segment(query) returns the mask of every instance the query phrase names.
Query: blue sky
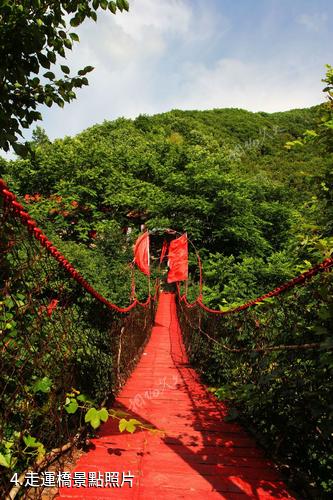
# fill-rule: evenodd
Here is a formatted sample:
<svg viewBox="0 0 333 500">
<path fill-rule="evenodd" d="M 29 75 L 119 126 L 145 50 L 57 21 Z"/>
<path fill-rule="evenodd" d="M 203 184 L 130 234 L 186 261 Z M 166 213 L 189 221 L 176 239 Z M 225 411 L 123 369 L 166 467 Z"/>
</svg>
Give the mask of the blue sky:
<svg viewBox="0 0 333 500">
<path fill-rule="evenodd" d="M 123 116 L 132 118 L 141 113 L 153 114 L 174 109 L 208 109 L 222 107 L 239 107 L 254 111 L 261 110 L 270 112 L 314 105 L 323 100 L 321 79 L 324 75 L 326 63 L 332 63 L 333 32 L 332 28 L 333 4 L 332 0 L 232 0 L 130 0 L 130 12 L 118 13 L 114 16 L 102 10 L 97 23 L 87 21 L 79 30 L 81 41 L 68 56 L 68 65 L 77 69 L 89 64 L 96 68 L 89 78 L 90 86 L 77 91 L 77 100 L 63 108 L 42 109 L 44 120 L 41 124 L 51 139 L 75 134 L 93 124 Z"/>
</svg>

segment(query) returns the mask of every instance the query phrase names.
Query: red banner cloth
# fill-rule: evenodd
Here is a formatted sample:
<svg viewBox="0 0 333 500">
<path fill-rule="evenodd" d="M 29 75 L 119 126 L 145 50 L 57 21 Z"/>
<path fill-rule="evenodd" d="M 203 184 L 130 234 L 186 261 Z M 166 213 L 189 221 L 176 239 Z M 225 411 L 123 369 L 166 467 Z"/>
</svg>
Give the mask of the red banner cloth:
<svg viewBox="0 0 333 500">
<path fill-rule="evenodd" d="M 167 281 L 169 283 L 180 281 L 188 279 L 188 244 L 187 235 L 185 234 L 180 237 L 171 241 L 169 247 L 169 251 L 168 255 L 169 261 L 169 271 Z"/>
<path fill-rule="evenodd" d="M 168 247 L 168 244 L 166 240 L 164 240 L 163 243 L 162 250 L 161 248 L 160 260 L 160 264 L 161 264 L 163 260 L 166 255 Z"/>
<path fill-rule="evenodd" d="M 150 275 L 149 262 L 150 258 L 149 257 L 149 235 L 148 231 L 138 237 L 134 246 L 134 261 L 141 271 L 146 275 Z"/>
</svg>

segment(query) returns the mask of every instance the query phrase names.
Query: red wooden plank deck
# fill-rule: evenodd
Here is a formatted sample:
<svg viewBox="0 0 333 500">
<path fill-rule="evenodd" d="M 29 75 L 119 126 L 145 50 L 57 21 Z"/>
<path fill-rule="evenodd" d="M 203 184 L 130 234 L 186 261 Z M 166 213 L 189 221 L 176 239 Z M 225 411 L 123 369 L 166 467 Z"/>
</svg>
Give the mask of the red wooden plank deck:
<svg viewBox="0 0 333 500">
<path fill-rule="evenodd" d="M 139 429 L 133 434 L 118 432 L 118 422 L 111 419 L 104 425 L 93 443 L 94 448 L 80 458 L 72 474 L 77 472 L 102 474 L 103 481 L 107 472 L 119 472 L 121 484 L 122 472 L 134 475 L 132 488 L 127 482 L 121 487 L 87 487 L 73 487 L 60 489 L 60 498 L 92 498 L 96 500 L 116 497 L 135 500 L 186 499 L 289 499 L 296 498 L 289 494 L 271 462 L 267 460 L 252 438 L 237 423 L 224 423 L 223 418 L 226 414 L 226 407 L 207 392 L 193 369 L 189 367 L 176 314 L 175 296 L 169 293 L 161 293 L 151 338 L 138 365 L 116 400 L 115 407 L 124 410 L 142 422 L 153 425 L 166 431 L 164 438 Z"/>
</svg>

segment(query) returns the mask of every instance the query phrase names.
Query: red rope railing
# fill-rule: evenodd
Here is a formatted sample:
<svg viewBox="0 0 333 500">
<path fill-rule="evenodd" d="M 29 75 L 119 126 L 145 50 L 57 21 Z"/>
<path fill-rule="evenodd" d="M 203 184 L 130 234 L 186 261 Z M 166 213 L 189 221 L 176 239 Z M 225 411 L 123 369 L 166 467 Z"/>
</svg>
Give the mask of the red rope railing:
<svg viewBox="0 0 333 500">
<path fill-rule="evenodd" d="M 265 294 L 241 305 L 224 311 L 212 309 L 205 305 L 202 301 L 202 295 L 201 291 L 202 287 L 201 283 L 202 272 L 201 261 L 198 259 L 200 274 L 200 293 L 195 302 L 189 303 L 185 294 L 181 295 L 179 283 L 177 283 L 177 289 L 179 300 L 185 304 L 187 308 L 192 308 L 198 305 L 207 312 L 220 315 L 226 315 L 245 310 L 269 298 L 277 296 L 286 291 L 296 286 L 305 282 L 305 281 L 323 271 L 328 270 L 333 267 L 333 258 L 326 258 L 321 262 L 298 276 L 288 281 Z"/>
<path fill-rule="evenodd" d="M 59 265 L 67 271 L 73 279 L 79 283 L 87 292 L 97 300 L 107 306 L 108 308 L 113 309 L 121 313 L 126 313 L 130 311 L 138 305 L 145 307 L 150 304 L 151 298 L 150 294 L 145 302 L 141 302 L 136 298 L 134 293 L 132 293 L 133 302 L 129 306 L 122 308 L 113 303 L 104 297 L 93 288 L 76 269 L 47 237 L 41 229 L 37 226 L 37 222 L 30 217 L 29 213 L 25 211 L 23 206 L 18 202 L 15 195 L 9 190 L 7 185 L 4 180 L 0 179 L 0 195 L 3 198 L 5 207 L 11 210 L 12 214 L 18 218 L 27 227 L 29 231 L 34 237 L 47 251 L 54 259 L 58 261 Z"/>
<path fill-rule="evenodd" d="M 71 276 L 75 280 L 91 295 L 96 299 L 110 308 L 122 313 L 127 313 L 137 305 L 145 307 L 151 302 L 151 294 L 145 302 L 140 302 L 135 296 L 135 294 L 132 289 L 132 294 L 133 302 L 128 306 L 123 308 L 118 306 L 107 299 L 97 292 L 83 277 L 47 237 L 17 200 L 15 195 L 9 190 L 7 184 L 0 178 L 0 195 L 3 197 L 5 205 L 12 210 L 13 215 L 17 216 L 33 235 L 48 252 Z M 223 311 L 210 308 L 203 303 L 202 298 L 202 267 L 200 258 L 198 253 L 197 254 L 200 276 L 200 294 L 194 302 L 189 303 L 185 294 L 181 295 L 179 284 L 177 286 L 179 300 L 185 304 L 189 309 L 198 305 L 206 311 L 214 314 L 225 315 L 245 310 L 269 298 L 277 296 L 295 286 L 303 283 L 308 279 L 323 271 L 330 269 L 333 265 L 333 258 L 327 258 L 310 269 L 263 295 L 234 308 Z"/>
</svg>

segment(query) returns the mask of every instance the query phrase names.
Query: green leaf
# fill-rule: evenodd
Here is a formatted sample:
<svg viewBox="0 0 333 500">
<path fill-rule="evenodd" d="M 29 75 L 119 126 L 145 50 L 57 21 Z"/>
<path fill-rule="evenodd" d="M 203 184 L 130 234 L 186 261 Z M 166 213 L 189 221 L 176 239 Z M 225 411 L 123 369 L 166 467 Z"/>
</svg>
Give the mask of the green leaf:
<svg viewBox="0 0 333 500">
<path fill-rule="evenodd" d="M 321 307 L 321 308 L 318 312 L 318 314 L 319 318 L 323 320 L 327 320 L 331 317 L 331 313 L 329 309 L 326 307 Z"/>
<path fill-rule="evenodd" d="M 95 408 L 90 408 L 86 414 L 85 417 L 85 421 L 86 423 L 90 422 L 93 419 L 97 417 L 98 417 L 98 410 Z"/>
<path fill-rule="evenodd" d="M 48 58 L 43 54 L 39 53 L 37 56 L 40 63 L 43 68 L 49 69 L 50 67 L 50 62 Z"/>
<path fill-rule="evenodd" d="M 36 440 L 36 438 L 29 435 L 23 437 L 23 440 L 26 446 L 32 448 L 37 448 L 41 446 L 43 444 Z"/>
<path fill-rule="evenodd" d="M 128 422 L 126 427 L 126 431 L 131 432 L 129 433 L 134 433 L 135 429 L 136 429 L 135 424 L 134 424 L 130 422 Z"/>
<path fill-rule="evenodd" d="M 60 67 L 64 74 L 68 74 L 70 73 L 70 69 L 69 67 L 65 65 L 61 65 Z"/>
<path fill-rule="evenodd" d="M 101 422 L 99 417 L 97 416 L 96 416 L 90 420 L 90 422 L 91 426 L 95 429 L 99 427 Z"/>
<path fill-rule="evenodd" d="M 50 62 L 55 63 L 56 61 L 56 56 L 55 52 L 51 51 L 50 50 L 47 54 L 47 58 L 48 58 Z"/>
<path fill-rule="evenodd" d="M 136 425 L 140 425 L 141 423 L 139 420 L 135 419 L 131 419 L 128 421 Z"/>
<path fill-rule="evenodd" d="M 53 101 L 52 97 L 48 96 L 46 96 L 45 99 L 45 104 L 49 107 L 51 107 L 53 103 Z"/>
<path fill-rule="evenodd" d="M 44 76 L 46 78 L 47 78 L 51 80 L 55 79 L 55 74 L 52 72 L 51 71 L 44 73 L 43 77 Z"/>
<path fill-rule="evenodd" d="M 306 130 L 303 134 L 304 137 L 307 138 L 314 138 L 318 137 L 318 134 L 313 130 Z"/>
<path fill-rule="evenodd" d="M 56 101 L 57 105 L 62 108 L 64 107 L 64 102 L 61 98 L 57 98 Z"/>
<path fill-rule="evenodd" d="M 136 426 L 142 423 L 135 419 L 130 419 L 128 423 L 127 422 L 126 430 L 131 433 L 132 433 L 136 430 Z"/>
<path fill-rule="evenodd" d="M 66 40 L 65 38 L 63 42 L 65 46 L 65 47 L 71 50 L 72 48 L 72 44 L 71 39 L 70 41 L 67 37 Z"/>
<path fill-rule="evenodd" d="M 323 124 L 324 126 L 330 129 L 333 129 L 333 119 L 332 119 L 328 121 Z"/>
<path fill-rule="evenodd" d="M 8 450 L 14 446 L 14 441 L 5 441 L 4 444 L 5 444 L 5 448 Z"/>
<path fill-rule="evenodd" d="M 45 447 L 40 442 L 40 444 L 37 449 L 38 454 L 37 459 L 38 460 L 39 460 L 43 459 L 46 453 Z"/>
<path fill-rule="evenodd" d="M 120 432 L 123 432 L 125 430 L 128 432 L 132 433 L 136 430 L 136 426 L 141 424 L 141 422 L 135 419 L 131 419 L 128 421 L 125 419 L 121 419 L 119 423 L 119 428 Z"/>
<path fill-rule="evenodd" d="M 8 454 L 3 455 L 5 454 L 0 453 L 0 465 L 7 468 L 10 468 L 11 464 L 11 456 L 12 455 Z"/>
<path fill-rule="evenodd" d="M 75 33 L 70 33 L 69 35 L 72 40 L 75 41 L 79 42 L 80 41 L 79 36 Z"/>
<path fill-rule="evenodd" d="M 34 384 L 33 383 L 32 390 L 35 394 L 36 392 L 49 393 L 51 389 L 52 385 L 52 380 L 47 377 L 43 377 L 42 379 L 38 379 Z"/>
<path fill-rule="evenodd" d="M 82 394 L 81 394 L 77 396 L 77 400 L 82 401 L 80 402 L 85 402 L 89 399 L 88 398 L 86 395 Z"/>
<path fill-rule="evenodd" d="M 71 399 L 70 403 L 69 404 L 65 406 L 65 410 L 66 410 L 68 414 L 74 414 L 77 410 L 79 406 L 76 400 L 77 399 Z"/>
<path fill-rule="evenodd" d="M 116 0 L 116 4 L 119 10 L 122 12 L 124 8 L 123 1 L 121 0 Z"/>
<path fill-rule="evenodd" d="M 11 144 L 14 150 L 17 155 L 23 157 L 21 158 L 26 158 L 28 151 L 27 147 L 23 144 L 15 142 Z"/>
<path fill-rule="evenodd" d="M 117 8 L 116 3 L 114 1 L 110 1 L 108 6 L 109 10 L 114 14 L 116 14 Z"/>
<path fill-rule="evenodd" d="M 99 410 L 98 415 L 101 421 L 106 422 L 108 420 L 109 416 L 109 414 L 106 408 L 101 408 L 103 409 Z"/>
<path fill-rule="evenodd" d="M 70 21 L 70 25 L 73 27 L 76 27 L 80 25 L 81 23 L 79 16 L 75 15 Z"/>
<path fill-rule="evenodd" d="M 326 335 L 328 332 L 327 328 L 326 328 L 322 326 L 316 326 L 314 329 L 315 334 L 318 335 Z"/>
<path fill-rule="evenodd" d="M 119 421 L 119 428 L 120 432 L 122 432 L 126 429 L 128 421 L 124 418 Z"/>
</svg>

